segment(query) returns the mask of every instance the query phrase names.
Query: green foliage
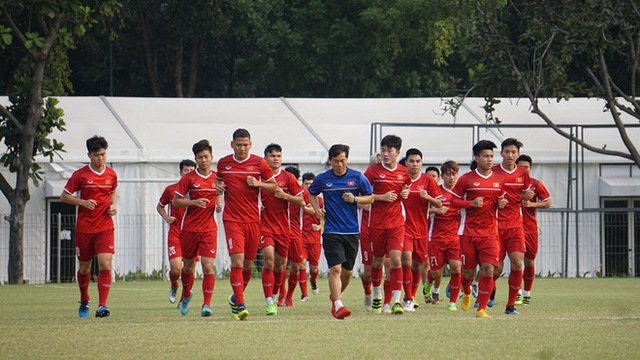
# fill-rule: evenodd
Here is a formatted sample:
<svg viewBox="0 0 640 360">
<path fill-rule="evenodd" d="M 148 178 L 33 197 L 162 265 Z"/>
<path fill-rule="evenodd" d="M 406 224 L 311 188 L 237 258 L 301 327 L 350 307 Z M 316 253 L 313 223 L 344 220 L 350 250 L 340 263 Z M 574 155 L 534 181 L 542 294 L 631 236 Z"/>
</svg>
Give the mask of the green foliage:
<svg viewBox="0 0 640 360">
<path fill-rule="evenodd" d="M 159 270 L 154 270 L 150 273 L 143 273 L 140 269 L 136 269 L 136 271 L 130 272 L 126 274 L 121 274 L 115 271 L 115 281 L 122 282 L 133 282 L 148 281 L 152 281 L 163 280 L 163 274 L 167 271 Z"/>
</svg>

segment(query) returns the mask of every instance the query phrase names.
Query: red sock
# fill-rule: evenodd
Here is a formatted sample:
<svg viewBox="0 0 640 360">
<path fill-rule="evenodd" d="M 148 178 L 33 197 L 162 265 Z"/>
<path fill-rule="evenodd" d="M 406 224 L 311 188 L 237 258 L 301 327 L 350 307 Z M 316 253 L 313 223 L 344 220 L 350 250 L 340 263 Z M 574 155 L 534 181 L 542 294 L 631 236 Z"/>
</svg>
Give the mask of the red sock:
<svg viewBox="0 0 640 360">
<path fill-rule="evenodd" d="M 77 273 L 77 277 L 76 277 L 81 297 L 81 301 L 89 301 L 90 299 L 88 288 L 89 286 L 91 275 L 89 271 L 87 274 L 81 274 L 79 270 Z"/>
<path fill-rule="evenodd" d="M 408 267 L 402 267 L 401 273 L 402 275 L 402 281 L 401 279 L 402 288 L 404 291 L 404 295 L 406 299 L 412 299 L 413 297 L 413 285 L 412 280 L 413 282 L 412 270 L 410 266 Z"/>
<path fill-rule="evenodd" d="M 243 276 L 243 287 L 246 288 L 252 277 L 253 271 L 252 273 L 252 269 L 250 270 L 243 270 L 242 274 Z"/>
<path fill-rule="evenodd" d="M 412 298 L 416 296 L 417 292 L 419 286 L 421 281 L 420 271 L 419 269 L 417 270 L 412 270 Z"/>
<path fill-rule="evenodd" d="M 215 274 L 204 274 L 203 277 L 202 287 L 204 300 L 203 305 L 211 306 L 210 305 L 212 296 L 215 285 Z"/>
<path fill-rule="evenodd" d="M 306 269 L 300 269 L 299 272 L 298 276 L 300 288 L 302 293 L 302 296 L 307 297 L 308 297 L 307 282 L 307 276 Z"/>
<path fill-rule="evenodd" d="M 292 299 L 296 286 L 298 282 L 298 272 L 294 272 L 289 273 L 288 288 L 286 294 L 286 298 L 288 299 Z"/>
<path fill-rule="evenodd" d="M 317 279 L 319 273 L 319 269 L 316 268 L 315 270 L 311 270 L 310 273 L 310 282 L 315 283 Z"/>
<path fill-rule="evenodd" d="M 281 276 L 282 274 L 283 273 L 274 271 L 274 284 L 272 290 L 272 294 L 274 295 L 279 293 L 282 281 L 282 277 Z"/>
<path fill-rule="evenodd" d="M 195 278 L 195 273 L 187 274 L 183 270 L 181 274 L 181 279 L 183 287 L 182 292 L 182 298 L 189 298 L 191 295 L 191 291 L 193 283 Z"/>
<path fill-rule="evenodd" d="M 286 288 L 285 284 L 287 277 L 287 273 L 286 271 L 282 271 L 280 277 L 280 288 L 279 292 L 284 296 L 286 293 Z"/>
<path fill-rule="evenodd" d="M 393 269 L 391 269 L 390 274 L 390 282 L 392 291 L 397 290 L 402 290 L 403 282 L 403 272 L 401 267 Z"/>
<path fill-rule="evenodd" d="M 460 273 L 452 273 L 450 279 L 449 285 L 450 293 L 450 302 L 453 303 L 457 302 L 458 297 L 460 292 L 461 282 L 461 277 L 462 277 Z"/>
<path fill-rule="evenodd" d="M 535 266 L 531 266 L 529 267 L 525 267 L 524 272 L 523 278 L 524 280 L 524 290 L 527 291 L 531 291 L 533 282 L 534 282 L 535 276 Z"/>
<path fill-rule="evenodd" d="M 370 295 L 372 292 L 372 288 L 371 290 L 372 283 L 371 278 L 370 276 L 368 280 L 365 280 L 365 278 L 361 276 L 362 285 L 363 285 L 364 292 L 366 295 Z"/>
<path fill-rule="evenodd" d="M 383 303 L 386 304 L 390 304 L 392 297 L 392 289 L 391 280 L 385 280 L 384 283 L 384 298 Z"/>
<path fill-rule="evenodd" d="M 511 270 L 508 280 L 509 288 L 509 292 L 507 306 L 513 306 L 515 302 L 516 298 L 521 287 L 523 276 L 523 271 L 521 270 L 517 271 Z"/>
<path fill-rule="evenodd" d="M 432 276 L 431 271 L 428 271 L 427 274 L 427 281 L 429 284 L 433 284 L 434 280 L 434 278 Z"/>
<path fill-rule="evenodd" d="M 372 284 L 374 287 L 378 287 L 381 285 L 382 281 L 382 274 L 383 272 L 382 267 L 378 269 L 372 266 L 371 269 L 371 280 Z"/>
<path fill-rule="evenodd" d="M 175 274 L 171 272 L 170 273 L 170 279 L 171 287 L 176 288 L 179 286 L 178 281 L 180 277 L 180 273 Z"/>
<path fill-rule="evenodd" d="M 478 310 L 485 309 L 489 300 L 490 295 L 494 286 L 494 281 L 492 276 L 481 276 L 478 285 L 478 305 L 479 303 Z"/>
<path fill-rule="evenodd" d="M 263 266 L 262 271 L 262 282 L 264 297 L 267 298 L 272 296 L 273 294 L 275 278 L 273 269 L 269 269 Z"/>
<path fill-rule="evenodd" d="M 106 306 L 110 288 L 111 286 L 111 270 L 99 270 L 98 283 L 99 306 Z"/>
<path fill-rule="evenodd" d="M 240 304 L 244 304 L 244 290 L 243 273 L 243 269 L 240 267 L 232 267 L 230 273 L 230 281 L 235 298 L 235 302 L 238 306 Z"/>
<path fill-rule="evenodd" d="M 473 281 L 473 278 L 469 279 L 467 279 L 463 276 L 461 276 L 461 281 L 463 293 L 468 295 L 471 294 L 471 285 Z"/>
</svg>

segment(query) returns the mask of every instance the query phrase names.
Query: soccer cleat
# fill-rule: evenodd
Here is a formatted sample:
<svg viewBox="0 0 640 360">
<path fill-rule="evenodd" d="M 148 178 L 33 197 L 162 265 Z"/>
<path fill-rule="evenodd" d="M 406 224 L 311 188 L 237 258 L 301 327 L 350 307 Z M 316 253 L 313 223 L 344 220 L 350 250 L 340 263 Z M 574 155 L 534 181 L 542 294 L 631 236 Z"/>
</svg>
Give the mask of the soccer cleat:
<svg viewBox="0 0 640 360">
<path fill-rule="evenodd" d="M 374 297 L 372 300 L 372 313 L 378 314 L 382 313 L 382 297 Z"/>
<path fill-rule="evenodd" d="M 508 315 L 520 315 L 520 313 L 516 310 L 514 306 L 507 306 L 505 310 L 505 314 Z"/>
<path fill-rule="evenodd" d="M 277 315 L 278 311 L 278 309 L 277 304 L 272 302 L 272 303 L 266 305 L 265 308 L 265 313 L 268 317 L 269 316 Z"/>
<path fill-rule="evenodd" d="M 319 288 L 316 282 L 311 282 L 311 290 L 314 295 L 318 295 L 319 293 Z"/>
<path fill-rule="evenodd" d="M 336 311 L 333 311 L 332 313 L 335 318 L 339 320 L 341 320 L 351 315 L 351 311 L 345 307 L 343 306 Z"/>
<path fill-rule="evenodd" d="M 447 284 L 445 292 L 446 293 L 446 297 L 449 298 L 450 298 L 450 286 L 451 285 Z"/>
<path fill-rule="evenodd" d="M 286 307 L 294 307 L 294 304 L 292 298 L 290 298 L 286 297 L 284 302 Z"/>
<path fill-rule="evenodd" d="M 89 316 L 90 309 L 89 308 L 89 301 L 79 301 L 80 305 L 78 311 L 78 316 L 81 318 L 88 318 Z"/>
<path fill-rule="evenodd" d="M 419 305 L 414 296 L 412 299 L 412 300 L 414 304 L 414 308 L 419 308 Z"/>
<path fill-rule="evenodd" d="M 495 305 L 495 301 L 494 299 L 490 299 L 487 304 L 487 307 L 491 308 Z"/>
<path fill-rule="evenodd" d="M 209 317 L 213 315 L 213 313 L 209 306 L 207 305 L 203 305 L 202 307 L 200 316 L 203 317 Z"/>
<path fill-rule="evenodd" d="M 431 304 L 433 300 L 432 296 L 430 294 L 429 296 L 425 298 L 425 303 L 427 304 Z"/>
<path fill-rule="evenodd" d="M 461 309 L 464 311 L 468 311 L 471 305 L 471 294 L 464 294 L 461 301 Z"/>
<path fill-rule="evenodd" d="M 476 310 L 479 306 L 479 303 L 477 299 L 476 300 L 474 304 L 474 308 L 476 308 Z"/>
<path fill-rule="evenodd" d="M 439 294 L 437 293 L 432 293 L 431 296 L 432 300 L 431 303 L 432 305 L 436 305 L 440 302 L 439 299 Z"/>
<path fill-rule="evenodd" d="M 487 313 L 485 309 L 481 309 L 476 312 L 476 317 L 481 318 L 491 318 L 491 316 Z"/>
<path fill-rule="evenodd" d="M 309 301 L 309 297 L 307 296 L 301 295 L 301 300 L 299 301 L 304 302 L 305 302 Z"/>
<path fill-rule="evenodd" d="M 97 310 L 96 309 L 95 317 L 103 318 L 104 317 L 108 317 L 110 314 L 110 310 L 108 307 L 104 306 L 99 306 Z"/>
<path fill-rule="evenodd" d="M 190 294 L 191 295 L 187 298 L 183 298 L 180 309 L 180 313 L 183 315 L 187 315 L 189 311 L 189 304 L 193 297 L 193 291 L 191 291 Z"/>
<path fill-rule="evenodd" d="M 391 312 L 395 315 L 399 315 L 404 314 L 404 310 L 402 304 L 398 302 L 395 302 L 391 307 Z"/>
<path fill-rule="evenodd" d="M 475 298 L 479 297 L 478 296 L 478 288 L 477 284 L 472 284 L 471 286 L 472 292 L 472 296 Z"/>
<path fill-rule="evenodd" d="M 531 305 L 531 297 L 529 296 L 523 296 L 522 303 L 524 305 Z"/>
<path fill-rule="evenodd" d="M 432 288 L 432 284 L 430 284 L 427 282 L 425 282 L 423 286 L 423 295 L 426 303 L 427 298 L 430 297 Z"/>
<path fill-rule="evenodd" d="M 383 304 L 382 309 L 382 313 L 387 314 L 391 314 L 391 308 L 390 304 Z"/>
<path fill-rule="evenodd" d="M 176 302 L 176 297 L 178 288 L 176 287 L 170 287 L 170 290 L 168 298 L 169 302 L 172 304 Z"/>
<path fill-rule="evenodd" d="M 373 299 L 371 294 L 365 294 L 364 297 L 364 304 L 365 310 L 371 312 L 372 310 L 372 305 Z"/>
<path fill-rule="evenodd" d="M 519 294 L 517 295 L 515 300 L 514 305 L 522 305 L 523 303 L 523 297 L 521 293 L 517 293 Z"/>
<path fill-rule="evenodd" d="M 415 312 L 415 310 L 414 303 L 412 299 L 404 299 L 403 302 L 403 311 L 406 312 Z"/>
<path fill-rule="evenodd" d="M 284 307 L 285 305 L 285 295 L 281 293 L 278 295 L 277 306 L 280 307 Z"/>
<path fill-rule="evenodd" d="M 249 312 L 244 304 L 238 304 L 237 307 L 237 312 L 238 310 L 237 316 L 238 320 L 244 321 L 247 320 L 248 316 L 249 316 Z"/>
<path fill-rule="evenodd" d="M 450 311 L 454 312 L 457 311 L 457 308 L 455 303 L 449 303 L 447 307 L 447 310 Z"/>
<path fill-rule="evenodd" d="M 181 299 L 178 303 L 176 308 L 179 309 L 180 309 L 182 304 L 182 300 Z"/>
<path fill-rule="evenodd" d="M 238 315 L 238 308 L 236 303 L 235 302 L 235 297 L 233 293 L 229 298 L 228 303 L 230 305 L 231 311 L 231 317 L 236 320 L 239 320 Z"/>
</svg>

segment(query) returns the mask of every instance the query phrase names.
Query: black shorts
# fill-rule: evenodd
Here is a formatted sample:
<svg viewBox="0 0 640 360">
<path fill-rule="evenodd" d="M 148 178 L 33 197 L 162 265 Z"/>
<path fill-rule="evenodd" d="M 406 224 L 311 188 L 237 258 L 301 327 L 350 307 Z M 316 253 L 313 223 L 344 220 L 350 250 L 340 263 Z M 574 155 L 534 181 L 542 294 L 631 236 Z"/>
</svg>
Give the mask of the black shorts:
<svg viewBox="0 0 640 360">
<path fill-rule="evenodd" d="M 343 268 L 350 271 L 354 268 L 355 262 L 359 247 L 359 234 L 346 235 L 338 234 L 323 234 L 323 246 L 325 257 L 330 268 L 337 265 L 341 264 Z"/>
</svg>

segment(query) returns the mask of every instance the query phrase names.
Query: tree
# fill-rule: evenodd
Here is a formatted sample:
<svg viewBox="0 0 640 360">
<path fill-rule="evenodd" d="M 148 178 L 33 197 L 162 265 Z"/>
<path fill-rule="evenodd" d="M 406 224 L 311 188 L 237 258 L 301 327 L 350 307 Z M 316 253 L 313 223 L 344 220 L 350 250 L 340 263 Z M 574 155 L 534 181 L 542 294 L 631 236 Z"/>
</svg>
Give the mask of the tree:
<svg viewBox="0 0 640 360">
<path fill-rule="evenodd" d="M 15 188 L 11 186 L 5 177 L 0 174 L 0 189 L 10 203 L 11 211 L 8 220 L 10 224 L 8 282 L 20 285 L 23 281 L 23 232 L 25 205 L 30 199 L 29 178 L 37 185 L 41 178 L 39 164 L 33 162 L 36 156 L 44 156 L 51 160 L 63 150 L 63 144 L 47 138 L 53 130 L 64 131 L 63 110 L 57 107 L 59 101 L 49 96 L 62 95 L 72 87 L 68 80 L 70 72 L 67 52 L 74 47 L 76 39 L 81 36 L 102 17 L 112 17 L 120 8 L 116 1 L 94 1 L 89 5 L 84 1 L 74 0 L 22 1 L 0 0 L 0 48 L 15 55 L 19 58 L 13 71 L 13 79 L 9 94 L 11 105 L 7 107 L 0 105 L 0 138 L 8 149 L 0 157 L 2 164 L 16 174 Z"/>
<path fill-rule="evenodd" d="M 487 109 L 490 114 L 498 96 L 511 96 L 525 97 L 530 101 L 532 111 L 547 123 L 555 132 L 595 153 L 621 157 L 632 161 L 640 168 L 640 155 L 634 143 L 629 137 L 620 115 L 624 113 L 640 120 L 640 103 L 637 92 L 640 81 L 640 6 L 636 1 L 580 0 L 552 1 L 501 0 L 460 2 L 449 8 L 452 21 L 456 22 L 458 50 L 469 69 L 468 81 L 463 96 L 479 93 L 487 99 Z M 558 127 L 539 105 L 539 99 L 551 97 L 561 101 L 576 96 L 598 97 L 606 101 L 605 111 L 609 112 L 627 151 L 614 150 L 588 143 Z"/>
</svg>

